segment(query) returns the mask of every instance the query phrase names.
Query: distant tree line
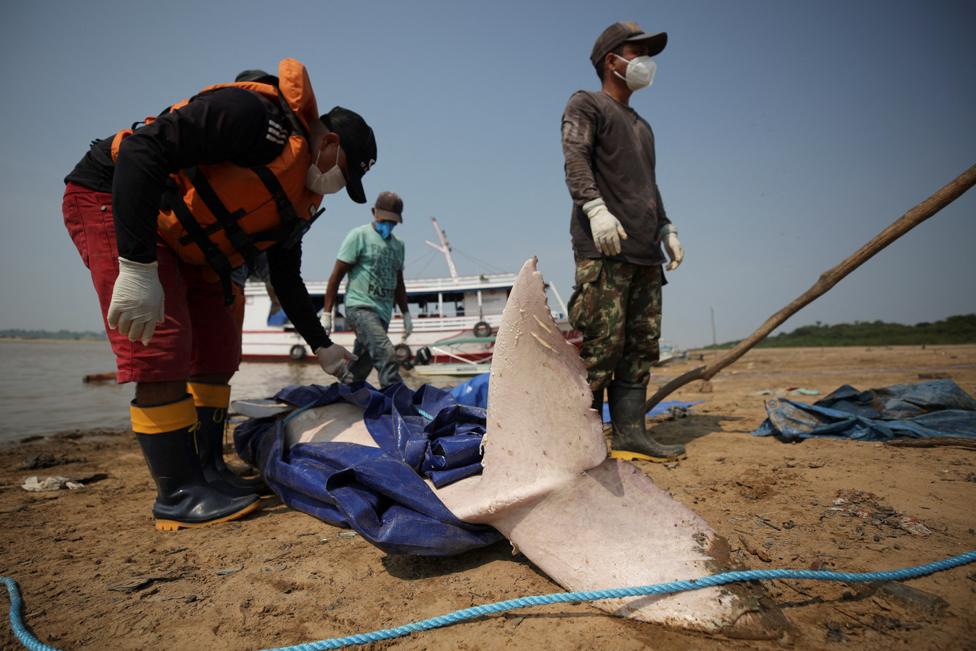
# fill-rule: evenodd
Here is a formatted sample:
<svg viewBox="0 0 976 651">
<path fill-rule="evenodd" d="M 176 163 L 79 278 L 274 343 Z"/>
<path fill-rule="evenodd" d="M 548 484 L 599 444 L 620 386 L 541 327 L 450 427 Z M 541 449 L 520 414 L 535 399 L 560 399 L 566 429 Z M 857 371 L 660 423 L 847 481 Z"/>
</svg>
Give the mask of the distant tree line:
<svg viewBox="0 0 976 651">
<path fill-rule="evenodd" d="M 6 330 L 0 330 L 0 338 L 44 339 L 72 340 L 91 339 L 106 339 L 105 331 L 71 331 L 62 329 L 57 331 L 16 329 L 8 329 Z"/>
<path fill-rule="evenodd" d="M 918 323 L 914 325 L 906 325 L 881 321 L 845 323 L 833 325 L 824 324 L 818 321 L 813 325 L 802 326 L 790 332 L 773 335 L 761 342 L 757 347 L 820 347 L 906 345 L 943 345 L 976 343 L 976 314 L 950 316 L 942 321 Z M 707 348 L 730 348 L 739 342 L 732 341 Z"/>
</svg>

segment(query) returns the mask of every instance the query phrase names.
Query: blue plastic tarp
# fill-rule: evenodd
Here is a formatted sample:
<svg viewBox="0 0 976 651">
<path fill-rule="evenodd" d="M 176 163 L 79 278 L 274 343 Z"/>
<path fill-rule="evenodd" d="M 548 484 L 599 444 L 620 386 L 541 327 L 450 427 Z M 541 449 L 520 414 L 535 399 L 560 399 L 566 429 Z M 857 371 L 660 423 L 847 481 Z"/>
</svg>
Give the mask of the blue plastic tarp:
<svg viewBox="0 0 976 651">
<path fill-rule="evenodd" d="M 398 383 L 379 391 L 364 383 L 352 387 L 340 384 L 285 387 L 274 398 L 306 409 L 345 401 L 364 408 L 364 421 L 378 448 L 349 443 L 324 442 L 302 443 L 286 448 L 284 432 L 288 416 L 248 420 L 235 429 L 235 446 L 242 459 L 260 469 L 268 485 L 287 505 L 334 525 L 353 528 L 370 542 L 389 553 L 434 556 L 452 555 L 500 541 L 501 535 L 491 527 L 466 524 L 455 517 L 439 500 L 422 478 L 427 475 L 438 486 L 482 472 L 480 446 L 485 424 L 485 410 L 457 404 L 448 392 L 426 385 L 415 392 Z"/>
<path fill-rule="evenodd" d="M 807 438 L 828 436 L 873 441 L 901 437 L 976 436 L 976 401 L 953 381 L 947 379 L 884 387 L 860 391 L 847 384 L 812 405 L 785 399 L 774 399 L 766 402 L 767 418 L 752 434 L 759 436 L 775 435 L 787 441 L 797 441 Z"/>
</svg>

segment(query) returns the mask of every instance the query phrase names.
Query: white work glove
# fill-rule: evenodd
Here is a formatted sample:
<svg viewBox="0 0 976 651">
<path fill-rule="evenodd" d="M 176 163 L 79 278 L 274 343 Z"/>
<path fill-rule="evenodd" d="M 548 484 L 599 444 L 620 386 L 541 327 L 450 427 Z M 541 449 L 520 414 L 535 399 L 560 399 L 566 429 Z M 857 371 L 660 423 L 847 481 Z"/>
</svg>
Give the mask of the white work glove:
<svg viewBox="0 0 976 651">
<path fill-rule="evenodd" d="M 677 230 L 672 224 L 666 224 L 661 229 L 660 234 L 662 238 L 665 251 L 670 261 L 665 268 L 668 271 L 673 271 L 682 263 L 684 256 L 684 250 L 677 236 Z"/>
<path fill-rule="evenodd" d="M 606 256 L 614 256 L 619 254 L 621 250 L 620 239 L 627 240 L 627 234 L 617 218 L 606 208 L 604 201 L 601 197 L 588 202 L 581 207 L 589 220 L 594 241 L 599 251 Z"/>
<path fill-rule="evenodd" d="M 402 316 L 403 316 L 403 336 L 402 338 L 404 341 L 412 334 L 413 330 L 412 318 L 409 312 L 405 312 Z"/>
<path fill-rule="evenodd" d="M 321 347 L 316 350 L 319 365 L 325 372 L 340 379 L 345 373 L 349 363 L 356 361 L 358 357 L 337 343 L 333 343 L 327 347 Z"/>
<path fill-rule="evenodd" d="M 158 276 L 158 262 L 144 263 L 135 262 L 119 257 L 119 273 L 114 286 L 111 300 L 107 315 L 107 321 L 110 328 L 117 329 L 123 335 L 127 335 L 130 341 L 141 340 L 143 345 L 147 345 L 155 332 L 156 325 L 165 321 L 164 304 L 164 292 Z"/>
<path fill-rule="evenodd" d="M 321 318 L 321 323 L 327 335 L 331 335 L 333 328 L 333 316 L 331 310 L 327 311 L 323 311 Z"/>
</svg>

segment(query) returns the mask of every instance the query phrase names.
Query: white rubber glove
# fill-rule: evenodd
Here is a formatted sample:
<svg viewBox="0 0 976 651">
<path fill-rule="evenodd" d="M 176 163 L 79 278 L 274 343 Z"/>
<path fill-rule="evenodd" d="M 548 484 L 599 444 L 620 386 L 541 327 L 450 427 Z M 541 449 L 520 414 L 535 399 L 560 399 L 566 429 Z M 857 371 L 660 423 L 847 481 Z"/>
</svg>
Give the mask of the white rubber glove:
<svg viewBox="0 0 976 651">
<path fill-rule="evenodd" d="M 413 330 L 412 318 L 409 312 L 405 312 L 407 313 L 403 313 L 403 336 L 402 338 L 404 341 L 412 334 Z"/>
<path fill-rule="evenodd" d="M 668 271 L 673 271 L 682 263 L 684 256 L 684 250 L 677 236 L 678 232 L 676 228 L 670 224 L 666 224 L 660 229 L 660 234 L 664 247 L 666 253 L 670 261 L 665 268 Z"/>
<path fill-rule="evenodd" d="M 331 335 L 333 328 L 333 316 L 331 310 L 329 311 L 323 311 L 321 318 L 321 323 L 327 335 Z"/>
<path fill-rule="evenodd" d="M 157 324 L 165 320 L 163 288 L 158 278 L 158 262 L 144 263 L 135 262 L 119 257 L 119 273 L 114 286 L 111 300 L 107 315 L 107 321 L 110 328 L 116 329 L 132 341 L 141 340 L 143 345 L 147 345 L 153 336 Z"/>
<path fill-rule="evenodd" d="M 606 207 L 603 198 L 590 201 L 583 205 L 582 209 L 589 219 L 594 242 L 601 253 L 607 256 L 614 256 L 619 254 L 621 250 L 620 239 L 627 240 L 627 234 L 619 221 Z"/>
<path fill-rule="evenodd" d="M 317 348 L 316 353 L 320 367 L 327 373 L 338 378 L 345 374 L 349 363 L 356 361 L 358 357 L 337 343 L 332 343 L 330 346 Z"/>
</svg>

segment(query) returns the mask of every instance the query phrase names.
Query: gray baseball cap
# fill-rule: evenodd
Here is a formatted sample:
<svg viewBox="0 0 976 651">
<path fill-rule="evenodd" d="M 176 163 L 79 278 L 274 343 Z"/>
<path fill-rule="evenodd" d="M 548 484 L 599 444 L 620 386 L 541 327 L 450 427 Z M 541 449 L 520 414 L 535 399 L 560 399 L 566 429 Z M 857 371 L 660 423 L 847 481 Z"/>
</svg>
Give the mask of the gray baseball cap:
<svg viewBox="0 0 976 651">
<path fill-rule="evenodd" d="M 379 218 L 402 223 L 403 200 L 395 193 L 390 191 L 384 191 L 379 194 L 374 205 L 374 215 Z"/>
<path fill-rule="evenodd" d="M 591 63 L 598 69 L 605 55 L 626 42 L 647 42 L 650 48 L 649 56 L 654 56 L 665 49 L 668 37 L 666 32 L 654 33 L 646 33 L 636 22 L 618 22 L 611 25 L 603 31 L 594 44 L 591 56 Z"/>
</svg>

